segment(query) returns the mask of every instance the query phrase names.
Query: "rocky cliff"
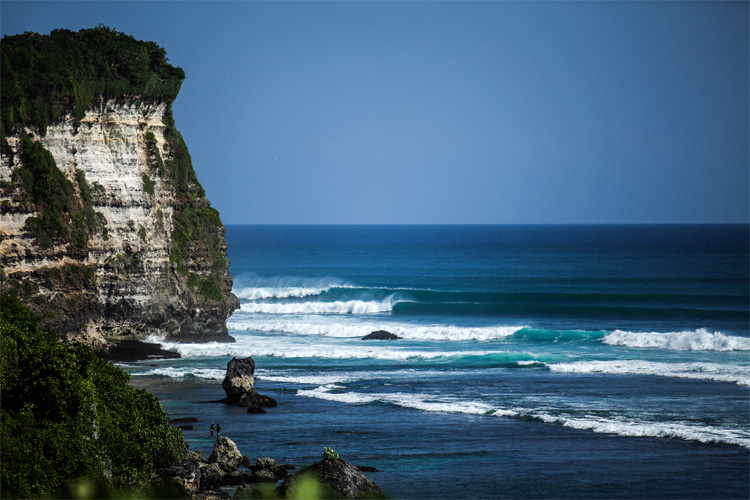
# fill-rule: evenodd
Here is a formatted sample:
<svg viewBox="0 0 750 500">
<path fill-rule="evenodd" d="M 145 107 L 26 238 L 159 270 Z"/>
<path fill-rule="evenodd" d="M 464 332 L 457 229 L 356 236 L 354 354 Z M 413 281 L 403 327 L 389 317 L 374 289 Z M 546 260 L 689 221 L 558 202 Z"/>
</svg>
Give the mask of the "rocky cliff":
<svg viewBox="0 0 750 500">
<path fill-rule="evenodd" d="M 67 339 L 100 346 L 114 340 L 134 340 L 157 334 L 179 341 L 231 341 L 225 322 L 240 303 L 231 292 L 232 278 L 229 273 L 224 230 L 217 211 L 210 206 L 192 168 L 189 153 L 171 117 L 171 95 L 137 93 L 141 87 L 135 86 L 124 94 L 105 89 L 88 99 L 59 90 L 60 98 L 51 98 L 52 118 L 41 123 L 28 111 L 34 95 L 3 102 L 4 112 L 15 105 L 15 114 L 3 115 L 2 157 L 0 163 L 0 258 L 0 289 L 14 294 L 47 318 L 47 322 Z M 6 68 L 21 49 L 10 50 L 8 37 L 3 39 L 3 90 L 12 86 L 6 79 Z M 11 74 L 23 73 L 26 58 L 20 58 Z M 103 35 L 115 39 L 123 35 L 99 27 Z M 124 42 L 140 49 L 142 43 L 128 37 Z M 156 81 L 145 69 L 143 82 Z M 149 41 L 141 53 L 147 55 L 154 45 Z"/>
</svg>

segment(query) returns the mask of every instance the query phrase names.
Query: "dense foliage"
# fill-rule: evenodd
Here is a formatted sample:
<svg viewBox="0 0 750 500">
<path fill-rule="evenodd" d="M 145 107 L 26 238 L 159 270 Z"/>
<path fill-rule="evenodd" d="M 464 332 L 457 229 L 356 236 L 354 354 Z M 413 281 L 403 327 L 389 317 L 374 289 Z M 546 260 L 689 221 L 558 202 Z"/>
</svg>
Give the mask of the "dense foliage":
<svg viewBox="0 0 750 500">
<path fill-rule="evenodd" d="M 128 374 L 98 357 L 87 346 L 62 344 L 55 332 L 40 324 L 39 317 L 9 294 L 1 296 L 2 318 L 0 329 L 2 378 L 0 382 L 2 405 L 0 409 L 2 494 L 4 498 L 35 498 L 51 495 L 69 497 L 71 487 L 82 478 L 103 484 L 114 490 L 136 490 L 149 479 L 154 468 L 175 462 L 185 453 L 186 447 L 180 431 L 170 426 L 166 415 L 157 399 L 147 392 L 130 387 Z"/>
<path fill-rule="evenodd" d="M 44 133 L 48 124 L 71 110 L 79 120 L 84 117 L 86 111 L 98 96 L 117 97 L 124 95 L 139 95 L 146 100 L 175 99 L 185 76 L 183 69 L 169 65 L 165 50 L 153 42 L 144 42 L 105 26 L 75 32 L 61 29 L 52 31 L 49 36 L 28 32 L 23 34 L 3 37 L 0 47 L 0 56 L 2 79 L 2 93 L 0 103 L 2 109 L 1 134 L 4 138 L 17 123 L 34 124 Z"/>
<path fill-rule="evenodd" d="M 77 196 L 75 187 L 57 167 L 53 157 L 39 141 L 34 141 L 25 134 L 22 138 L 23 158 L 22 165 L 15 170 L 15 177 L 36 208 L 38 216 L 27 218 L 25 227 L 32 234 L 40 248 L 48 248 L 56 244 L 71 242 L 81 248 L 86 248 L 89 236 L 100 229 L 106 237 L 106 220 L 103 215 L 93 209 L 91 192 L 83 172 L 78 171 L 77 176 L 81 197 Z"/>
</svg>

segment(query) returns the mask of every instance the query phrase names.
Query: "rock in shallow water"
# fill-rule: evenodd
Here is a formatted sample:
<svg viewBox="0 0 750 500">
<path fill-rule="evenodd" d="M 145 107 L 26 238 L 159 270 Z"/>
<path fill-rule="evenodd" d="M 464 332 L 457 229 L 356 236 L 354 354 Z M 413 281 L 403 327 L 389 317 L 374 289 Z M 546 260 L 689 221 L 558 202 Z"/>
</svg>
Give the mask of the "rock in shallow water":
<svg viewBox="0 0 750 500">
<path fill-rule="evenodd" d="M 392 333 L 382 330 L 378 330 L 380 331 L 375 331 L 365 336 L 360 340 L 393 340 L 402 338 Z"/>
<path fill-rule="evenodd" d="M 237 404 L 244 395 L 253 390 L 254 386 L 254 379 L 255 361 L 250 357 L 244 359 L 232 358 L 227 365 L 227 372 L 222 383 L 222 387 L 226 393 L 228 402 Z"/>
<path fill-rule="evenodd" d="M 257 393 L 254 389 L 254 379 L 255 361 L 250 357 L 243 359 L 234 358 L 228 362 L 226 376 L 222 383 L 222 387 L 227 395 L 225 402 L 231 404 L 249 408 L 249 413 L 263 413 L 263 411 L 257 411 L 257 409 L 276 407 L 277 403 L 274 399 Z"/>
</svg>

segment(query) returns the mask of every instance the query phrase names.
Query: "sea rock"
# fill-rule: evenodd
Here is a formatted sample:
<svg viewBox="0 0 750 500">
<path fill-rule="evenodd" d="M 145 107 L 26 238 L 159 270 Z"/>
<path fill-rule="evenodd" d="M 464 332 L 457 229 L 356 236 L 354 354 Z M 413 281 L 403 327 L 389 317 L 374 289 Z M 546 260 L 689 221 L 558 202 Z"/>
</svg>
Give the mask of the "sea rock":
<svg viewBox="0 0 750 500">
<path fill-rule="evenodd" d="M 274 399 L 258 393 L 254 390 L 250 390 L 243 395 L 237 404 L 242 407 L 247 407 L 249 413 L 251 408 L 263 408 L 276 407 L 278 403 Z"/>
<path fill-rule="evenodd" d="M 248 413 L 265 413 L 261 408 L 276 407 L 277 403 L 274 399 L 260 394 L 254 390 L 254 379 L 255 361 L 250 357 L 244 359 L 232 358 L 227 365 L 227 372 L 223 381 L 222 386 L 227 396 L 224 401 L 228 403 L 248 408 Z"/>
<path fill-rule="evenodd" d="M 253 392 L 255 364 L 254 360 L 250 357 L 243 359 L 233 358 L 227 363 L 227 372 L 222 383 L 222 387 L 226 393 L 228 402 L 236 404 L 249 392 Z"/>
<path fill-rule="evenodd" d="M 373 498 L 384 498 L 384 494 L 376 484 L 368 478 L 355 466 L 341 459 L 327 459 L 303 468 L 296 474 L 286 479 L 277 489 L 278 494 L 287 498 L 295 498 L 299 493 L 299 489 L 305 478 L 311 478 L 317 481 L 322 491 L 320 497 L 325 498 L 350 499 Z"/>
<path fill-rule="evenodd" d="M 242 455 L 234 442 L 225 436 L 217 438 L 211 455 L 208 460 L 210 464 L 217 464 L 224 473 L 230 473 L 236 470 L 242 462 Z"/>
<path fill-rule="evenodd" d="M 251 477 L 251 482 L 256 483 L 276 483 L 278 480 L 276 476 L 272 471 L 265 469 L 253 473 Z"/>
<path fill-rule="evenodd" d="M 251 475 L 244 471 L 236 470 L 226 474 L 222 478 L 222 485 L 229 486 L 241 485 L 252 482 Z"/>
<path fill-rule="evenodd" d="M 378 330 L 380 331 L 375 331 L 365 336 L 360 340 L 393 340 L 402 338 L 392 333 L 382 330 Z"/>
<path fill-rule="evenodd" d="M 276 464 L 274 460 L 270 458 L 259 458 L 256 463 L 251 469 L 256 476 L 259 471 L 268 471 L 274 476 L 277 481 L 286 478 L 288 474 L 288 469 L 282 465 Z"/>
</svg>

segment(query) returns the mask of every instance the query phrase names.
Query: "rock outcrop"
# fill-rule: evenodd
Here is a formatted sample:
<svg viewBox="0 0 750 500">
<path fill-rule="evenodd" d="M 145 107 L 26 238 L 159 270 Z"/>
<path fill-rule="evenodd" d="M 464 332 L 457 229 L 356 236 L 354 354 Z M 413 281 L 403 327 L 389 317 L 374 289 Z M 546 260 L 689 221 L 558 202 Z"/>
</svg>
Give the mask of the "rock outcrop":
<svg viewBox="0 0 750 500">
<path fill-rule="evenodd" d="M 362 473 L 359 468 L 342 459 L 326 459 L 303 468 L 297 473 L 285 480 L 277 490 L 283 498 L 298 498 L 302 493 L 301 488 L 318 489 L 318 498 L 360 499 L 365 498 L 384 498 L 384 494 L 376 484 Z M 314 481 L 312 487 L 310 481 Z"/>
<path fill-rule="evenodd" d="M 229 403 L 238 403 L 245 394 L 254 389 L 254 381 L 255 361 L 250 357 L 243 359 L 234 358 L 227 363 L 227 372 L 222 383 L 222 387 L 226 394 Z"/>
<path fill-rule="evenodd" d="M 0 291 L 11 291 L 29 306 L 47 317 L 47 322 L 67 340 L 77 340 L 100 347 L 117 340 L 142 340 L 151 334 L 164 335 L 171 341 L 231 341 L 225 322 L 240 303 L 231 292 L 232 281 L 226 256 L 225 229 L 196 179 L 187 150 L 172 121 L 170 100 L 146 100 L 137 95 L 125 95 L 114 98 L 98 97 L 80 120 L 70 111 L 41 130 L 32 124 L 17 124 L 3 140 L 0 167 L 0 259 Z M 51 214 L 44 200 L 35 199 L 35 191 L 52 172 L 55 182 L 64 186 L 64 213 Z M 41 157 L 49 172 L 42 172 L 31 164 Z M 45 227 L 53 220 L 53 231 Z"/>
<path fill-rule="evenodd" d="M 241 453 L 233 441 L 226 437 L 217 437 L 212 453 L 208 460 L 209 464 L 217 464 L 225 473 L 229 473 L 237 469 L 242 462 L 242 455 Z"/>
<path fill-rule="evenodd" d="M 403 338 L 392 333 L 382 330 L 374 331 L 367 335 L 360 340 L 394 340 Z"/>
<path fill-rule="evenodd" d="M 222 386 L 227 396 L 224 401 L 230 404 L 248 408 L 248 413 L 266 413 L 262 408 L 276 407 L 277 403 L 274 399 L 260 394 L 254 390 L 254 379 L 255 361 L 250 357 L 243 359 L 234 358 L 228 362 L 227 368 L 227 372 L 223 381 Z"/>
<path fill-rule="evenodd" d="M 156 470 L 151 490 L 152 497 L 206 499 L 219 498 L 226 494 L 219 489 L 228 486 L 238 486 L 234 499 L 249 498 L 344 498 L 350 499 L 371 498 L 384 498 L 384 494 L 375 483 L 362 473 L 362 468 L 338 458 L 327 458 L 322 461 L 303 468 L 296 474 L 289 476 L 289 471 L 295 468 L 291 465 L 280 465 L 270 458 L 258 458 L 255 464 L 241 452 L 230 438 L 220 437 L 216 441 L 211 456 L 207 459 L 199 452 L 189 452 L 181 464 Z M 284 480 L 277 488 L 277 482 Z"/>
</svg>

